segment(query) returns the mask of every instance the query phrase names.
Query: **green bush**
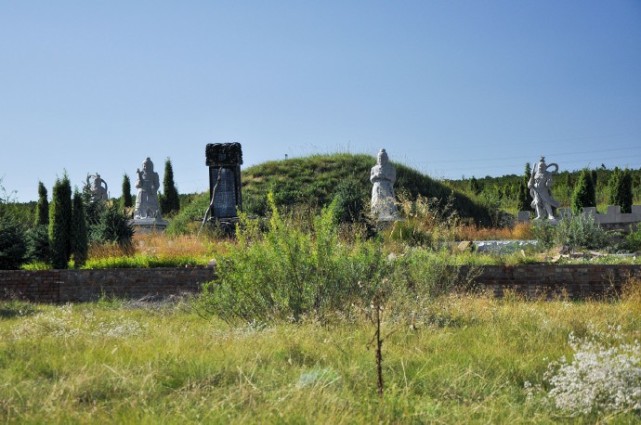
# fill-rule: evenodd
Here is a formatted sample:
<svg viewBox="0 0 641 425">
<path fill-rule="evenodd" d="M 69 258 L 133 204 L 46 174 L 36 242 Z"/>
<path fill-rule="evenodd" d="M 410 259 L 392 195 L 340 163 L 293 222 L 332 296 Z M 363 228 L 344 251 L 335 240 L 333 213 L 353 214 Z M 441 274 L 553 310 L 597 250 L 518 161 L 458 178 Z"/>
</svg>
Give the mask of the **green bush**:
<svg viewBox="0 0 641 425">
<path fill-rule="evenodd" d="M 47 225 L 41 225 L 35 226 L 26 231 L 27 256 L 28 261 L 50 262 L 50 245 Z"/>
<path fill-rule="evenodd" d="M 340 309 L 354 301 L 371 282 L 381 281 L 387 264 L 380 245 L 372 243 L 358 243 L 354 248 L 339 242 L 334 204 L 325 210 L 314 220 L 312 232 L 305 232 L 289 221 L 282 219 L 274 203 L 274 197 L 270 194 L 269 198 L 272 214 L 267 232 L 263 234 L 258 221 L 248 219 L 246 215 L 241 215 L 241 220 L 237 233 L 239 247 L 219 262 L 218 271 L 221 280 L 206 284 L 201 300 L 202 307 L 226 320 L 237 318 L 249 321 L 256 319 L 285 318 L 290 317 L 297 321 L 303 314 L 313 313 L 320 314 L 326 311 Z"/>
<path fill-rule="evenodd" d="M 341 181 L 338 185 L 334 197 L 336 213 L 340 222 L 349 223 L 360 222 L 364 220 L 367 193 L 361 183 L 355 179 L 352 178 Z"/>
<path fill-rule="evenodd" d="M 555 245 L 566 246 L 570 248 L 584 248 L 595 249 L 602 248 L 607 245 L 607 235 L 605 230 L 598 225 L 592 215 L 582 214 L 577 214 L 570 217 L 566 217 L 556 223 L 542 222 L 534 222 L 533 231 L 535 237 L 543 248 L 549 248 Z"/>
<path fill-rule="evenodd" d="M 641 251 L 641 226 L 634 231 L 628 234 L 625 239 L 625 248 L 632 252 L 636 252 Z"/>
<path fill-rule="evenodd" d="M 25 232 L 20 224 L 8 216 L 0 215 L 0 269 L 4 270 L 11 269 L 19 269 L 21 265 L 25 262 L 26 252 Z"/>
<path fill-rule="evenodd" d="M 122 246 L 130 245 L 134 231 L 126 216 L 121 212 L 117 206 L 113 205 L 104 208 L 101 212 L 99 216 L 98 222 L 89 227 L 91 242 L 102 243 L 116 243 Z"/>
<path fill-rule="evenodd" d="M 433 297 L 460 281 L 456 267 L 449 266 L 447 256 L 422 250 L 411 250 L 397 258 L 386 253 L 381 239 L 359 240 L 348 244 L 340 238 L 335 202 L 313 219 L 311 231 L 305 230 L 306 224 L 282 219 L 270 194 L 269 199 L 272 212 L 267 231 L 263 231 L 259 220 L 251 220 L 242 214 L 237 231 L 238 246 L 218 262 L 218 280 L 206 284 L 199 300 L 199 307 L 227 321 L 238 319 L 250 322 L 255 320 L 290 319 L 296 321 L 307 314 L 322 318 L 334 313 L 353 314 L 355 306 L 367 310 L 375 298 L 378 306 L 414 303 Z"/>
<path fill-rule="evenodd" d="M 180 213 L 173 217 L 169 222 L 169 224 L 166 230 L 166 234 L 171 235 L 178 235 L 191 233 L 198 230 L 209 205 L 208 193 L 198 194 L 190 203 L 182 206 Z"/>
</svg>

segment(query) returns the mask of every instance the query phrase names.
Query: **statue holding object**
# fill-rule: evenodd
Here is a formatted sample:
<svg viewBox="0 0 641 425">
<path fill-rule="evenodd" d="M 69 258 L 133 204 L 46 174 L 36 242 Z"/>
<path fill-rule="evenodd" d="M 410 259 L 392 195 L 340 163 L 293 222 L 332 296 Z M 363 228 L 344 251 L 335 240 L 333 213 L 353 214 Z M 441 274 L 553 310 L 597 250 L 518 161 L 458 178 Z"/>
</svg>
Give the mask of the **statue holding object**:
<svg viewBox="0 0 641 425">
<path fill-rule="evenodd" d="M 135 186 L 138 190 L 136 200 L 134 216 L 135 219 L 153 218 L 160 219 L 161 215 L 159 205 L 157 192 L 160 186 L 159 176 L 157 172 L 154 172 L 153 163 L 148 156 L 142 165 L 142 171 L 137 168 L 137 181 Z"/>
<path fill-rule="evenodd" d="M 549 220 L 555 220 L 552 209 L 557 207 L 561 204 L 553 198 L 551 194 L 552 180 L 552 176 L 558 172 L 558 164 L 554 163 L 548 164 L 545 163 L 545 158 L 542 156 L 539 162 L 535 164 L 531 172 L 530 178 L 528 182 L 528 188 L 533 199 L 531 206 L 536 210 L 536 219 L 543 219 L 546 212 Z M 554 168 L 551 172 L 549 169 Z"/>
<path fill-rule="evenodd" d="M 88 188 L 91 195 L 91 202 L 107 201 L 109 197 L 108 194 L 108 186 L 105 180 L 101 178 L 100 174 L 97 173 L 93 175 L 89 174 L 88 173 L 86 181 L 86 187 Z"/>
</svg>

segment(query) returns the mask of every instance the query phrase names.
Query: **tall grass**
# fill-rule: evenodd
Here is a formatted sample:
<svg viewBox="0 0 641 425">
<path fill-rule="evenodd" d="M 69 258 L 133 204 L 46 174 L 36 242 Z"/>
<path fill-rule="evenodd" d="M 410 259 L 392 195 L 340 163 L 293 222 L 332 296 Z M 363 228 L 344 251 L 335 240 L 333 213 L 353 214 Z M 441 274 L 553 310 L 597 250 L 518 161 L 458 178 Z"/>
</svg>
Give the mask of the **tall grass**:
<svg viewBox="0 0 641 425">
<path fill-rule="evenodd" d="M 158 233 L 151 233 L 147 234 L 135 234 L 131 245 L 123 246 L 116 244 L 91 245 L 89 253 L 89 259 L 84 268 L 120 268 L 149 267 L 168 267 L 192 265 L 205 265 L 213 258 L 228 251 L 233 242 L 223 239 L 212 239 L 204 236 L 200 237 L 193 235 L 183 235 L 171 236 Z"/>
<path fill-rule="evenodd" d="M 107 303 L 54 306 L 1 303 L 0 323 L 0 422 L 12 423 L 382 423 L 641 423 L 637 410 L 570 412 L 556 406 L 550 395 L 551 384 L 546 375 L 549 364 L 565 357 L 572 363 L 575 354 L 567 336 L 582 338 L 616 327 L 621 343 L 630 344 L 641 337 L 638 299 L 632 297 L 615 302 L 522 301 L 516 297 L 497 299 L 480 296 L 444 295 L 425 305 L 423 318 L 412 326 L 394 322 L 384 309 L 382 329 L 387 338 L 383 368 L 387 390 L 381 399 L 377 394 L 371 346 L 372 326 L 362 318 L 338 318 L 322 324 L 305 319 L 293 324 L 280 321 L 243 323 L 231 326 L 213 317 L 206 321 L 182 303 L 146 308 Z"/>
</svg>

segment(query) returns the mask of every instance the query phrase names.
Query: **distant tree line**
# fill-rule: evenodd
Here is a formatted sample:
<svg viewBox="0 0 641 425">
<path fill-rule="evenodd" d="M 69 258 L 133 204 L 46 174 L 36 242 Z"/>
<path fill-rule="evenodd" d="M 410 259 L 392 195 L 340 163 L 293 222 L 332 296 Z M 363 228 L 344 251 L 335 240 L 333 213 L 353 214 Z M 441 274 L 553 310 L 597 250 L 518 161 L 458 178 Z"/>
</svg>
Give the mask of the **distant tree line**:
<svg viewBox="0 0 641 425">
<path fill-rule="evenodd" d="M 577 171 L 563 171 L 553 176 L 552 196 L 565 207 L 570 207 L 575 210 L 589 206 L 620 205 L 623 212 L 630 212 L 632 204 L 641 204 L 641 169 L 637 170 L 599 167 L 595 169 L 585 169 Z M 526 163 L 523 175 L 507 175 L 499 177 L 467 178 L 445 181 L 449 186 L 465 193 L 485 203 L 491 203 L 498 205 L 501 209 L 513 212 L 524 210 L 532 210 L 531 205 L 532 199 L 526 185 L 531 173 L 531 165 Z"/>
</svg>

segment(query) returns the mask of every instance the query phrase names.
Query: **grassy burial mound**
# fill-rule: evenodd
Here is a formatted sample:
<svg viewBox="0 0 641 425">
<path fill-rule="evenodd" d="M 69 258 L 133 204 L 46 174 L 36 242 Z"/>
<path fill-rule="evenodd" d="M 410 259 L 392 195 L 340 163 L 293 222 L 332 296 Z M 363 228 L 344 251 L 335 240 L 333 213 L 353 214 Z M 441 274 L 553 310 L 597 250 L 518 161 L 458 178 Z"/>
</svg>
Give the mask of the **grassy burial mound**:
<svg viewBox="0 0 641 425">
<path fill-rule="evenodd" d="M 373 156 L 361 154 L 330 154 L 267 162 L 244 169 L 242 177 L 244 210 L 250 214 L 264 216 L 268 212 L 267 201 L 267 193 L 273 192 L 276 205 L 280 208 L 304 207 L 319 208 L 330 203 L 339 192 L 348 192 L 348 196 L 362 199 L 366 204 L 369 200 L 371 187 L 369 180 L 371 167 L 377 162 Z M 402 164 L 394 163 L 397 173 L 396 192 L 412 200 L 419 196 L 436 198 L 443 204 L 451 201 L 452 206 L 462 218 L 468 218 L 480 225 L 490 225 L 491 215 L 488 209 L 466 195 L 447 186 Z M 190 205 L 183 209 L 177 217 L 174 227 L 202 218 L 208 204 L 207 193 L 196 197 Z"/>
</svg>

